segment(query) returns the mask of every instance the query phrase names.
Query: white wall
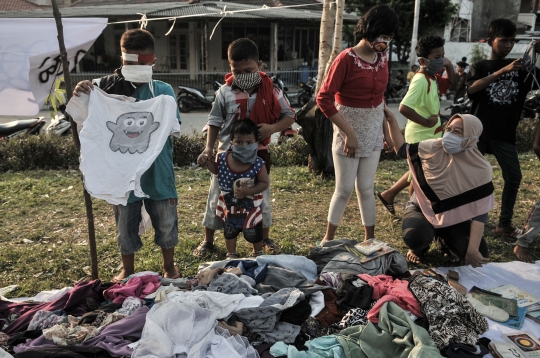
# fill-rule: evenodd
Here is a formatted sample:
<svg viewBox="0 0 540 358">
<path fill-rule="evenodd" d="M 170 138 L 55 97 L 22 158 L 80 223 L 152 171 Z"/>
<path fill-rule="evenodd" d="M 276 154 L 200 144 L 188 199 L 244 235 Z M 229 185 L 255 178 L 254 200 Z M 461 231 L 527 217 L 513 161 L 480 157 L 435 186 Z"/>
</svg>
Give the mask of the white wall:
<svg viewBox="0 0 540 358">
<path fill-rule="evenodd" d="M 454 64 L 459 61 L 460 61 L 463 56 L 467 57 L 469 62 L 472 55 L 472 50 L 474 46 L 478 44 L 484 48 L 487 55 L 491 54 L 491 47 L 487 43 L 465 42 L 451 42 L 447 41 L 444 46 L 445 52 L 445 56 L 451 60 Z M 520 43 L 515 45 L 512 51 L 508 56 L 508 58 L 516 58 L 521 57 L 527 48 L 528 42 Z"/>
</svg>

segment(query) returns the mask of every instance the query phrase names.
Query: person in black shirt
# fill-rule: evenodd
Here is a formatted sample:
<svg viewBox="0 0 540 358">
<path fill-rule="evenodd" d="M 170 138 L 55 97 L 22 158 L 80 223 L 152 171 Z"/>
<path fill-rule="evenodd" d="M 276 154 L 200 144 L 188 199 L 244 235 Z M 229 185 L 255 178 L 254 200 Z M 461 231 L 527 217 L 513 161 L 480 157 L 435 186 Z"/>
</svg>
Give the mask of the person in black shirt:
<svg viewBox="0 0 540 358">
<path fill-rule="evenodd" d="M 469 74 L 464 71 L 469 66 L 466 62 L 461 61 L 457 63 L 456 70 L 456 86 L 454 92 L 454 99 L 453 103 L 456 104 L 460 98 L 462 98 L 466 95 L 467 89 L 466 87 L 468 78 L 469 78 Z M 452 110 L 451 115 L 453 115 L 460 112 L 460 108 L 455 106 Z"/>
<path fill-rule="evenodd" d="M 505 58 L 511 51 L 515 43 L 516 25 L 508 19 L 496 19 L 490 23 L 488 31 L 488 43 L 492 48 L 491 56 L 487 59 L 473 64 L 470 69 L 471 75 L 468 81 L 468 95 L 472 102 L 471 113 L 480 119 L 483 125 L 483 130 L 478 146 L 481 152 L 493 154 L 501 167 L 504 183 L 500 215 L 498 225 L 493 233 L 497 235 L 504 235 L 516 238 L 522 231 L 512 226 L 513 211 L 522 176 L 516 146 L 516 130 L 521 114 L 525 98 L 532 85 L 533 78 L 525 69 L 521 58 L 514 60 Z M 536 43 L 536 51 L 540 53 L 540 43 Z"/>
</svg>

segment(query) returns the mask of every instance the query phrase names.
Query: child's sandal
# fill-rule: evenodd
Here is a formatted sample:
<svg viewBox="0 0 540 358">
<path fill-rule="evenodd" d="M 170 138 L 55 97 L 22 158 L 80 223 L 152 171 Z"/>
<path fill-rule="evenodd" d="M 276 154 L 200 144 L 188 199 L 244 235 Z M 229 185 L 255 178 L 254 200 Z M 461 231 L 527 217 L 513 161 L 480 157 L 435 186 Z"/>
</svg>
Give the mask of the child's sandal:
<svg viewBox="0 0 540 358">
<path fill-rule="evenodd" d="M 228 260 L 234 260 L 239 258 L 240 257 L 236 254 L 238 253 L 227 253 L 226 258 Z"/>
<path fill-rule="evenodd" d="M 264 254 L 263 250 L 258 250 L 260 251 L 253 251 L 251 252 L 251 256 L 254 257 L 262 256 Z"/>
</svg>

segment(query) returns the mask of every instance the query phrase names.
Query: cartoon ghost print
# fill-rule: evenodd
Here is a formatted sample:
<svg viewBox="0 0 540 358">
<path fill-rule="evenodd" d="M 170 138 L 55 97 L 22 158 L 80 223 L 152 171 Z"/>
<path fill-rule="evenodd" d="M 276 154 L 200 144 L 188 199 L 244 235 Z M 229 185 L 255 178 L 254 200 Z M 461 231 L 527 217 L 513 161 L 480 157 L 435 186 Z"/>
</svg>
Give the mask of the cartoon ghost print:
<svg viewBox="0 0 540 358">
<path fill-rule="evenodd" d="M 123 154 L 129 151 L 130 154 L 139 153 L 143 153 L 148 149 L 150 141 L 151 134 L 159 128 L 160 123 L 154 121 L 154 118 L 151 112 L 128 112 L 130 113 L 125 113 L 118 117 L 116 123 L 109 121 L 106 123 L 107 127 L 113 134 L 109 146 L 113 152 L 119 151 Z"/>
<path fill-rule="evenodd" d="M 520 76 L 516 71 L 512 71 L 502 76 L 499 80 L 492 83 L 486 88 L 489 94 L 491 102 L 502 105 L 510 105 L 516 101 L 519 92 L 519 88 L 518 83 L 514 80 L 514 76 Z"/>
</svg>

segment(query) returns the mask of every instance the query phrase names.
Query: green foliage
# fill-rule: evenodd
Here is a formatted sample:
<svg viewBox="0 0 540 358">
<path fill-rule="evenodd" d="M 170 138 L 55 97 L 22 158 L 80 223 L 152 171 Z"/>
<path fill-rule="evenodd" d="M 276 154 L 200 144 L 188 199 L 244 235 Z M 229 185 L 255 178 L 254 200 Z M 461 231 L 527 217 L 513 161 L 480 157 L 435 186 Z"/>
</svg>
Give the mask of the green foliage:
<svg viewBox="0 0 540 358">
<path fill-rule="evenodd" d="M 518 152 L 522 153 L 531 151 L 533 146 L 536 128 L 537 124 L 537 120 L 535 120 L 530 118 L 526 118 L 521 120 L 517 128 L 516 137 L 516 145 Z"/>
<path fill-rule="evenodd" d="M 79 158 L 71 137 L 43 136 L 32 136 L 22 139 L 15 138 L 8 141 L 0 141 L 0 172 L 13 171 L 40 170 L 75 169 L 79 166 Z M 300 135 L 286 140 L 281 144 L 273 143 L 269 145 L 272 154 L 273 166 L 307 165 L 308 156 L 306 143 Z M 173 162 L 176 167 L 192 166 L 206 146 L 206 139 L 202 134 L 194 133 L 190 135 L 184 134 L 179 138 L 173 138 Z"/>
<path fill-rule="evenodd" d="M 488 57 L 488 54 L 485 49 L 481 44 L 475 44 L 472 49 L 472 50 L 469 62 L 471 63 L 475 63 L 484 60 Z"/>
<path fill-rule="evenodd" d="M 414 8 L 415 0 L 351 0 L 346 2 L 345 12 L 355 12 L 360 15 L 368 11 L 371 7 L 381 4 L 387 4 L 394 9 L 400 20 L 400 27 L 398 33 L 394 35 L 394 41 L 395 51 L 398 55 L 399 62 L 407 63 L 410 53 L 412 32 L 414 16 Z M 459 10 L 457 5 L 450 0 L 421 0 L 418 36 L 419 37 L 435 33 L 442 26 L 450 22 L 452 18 Z"/>
</svg>

